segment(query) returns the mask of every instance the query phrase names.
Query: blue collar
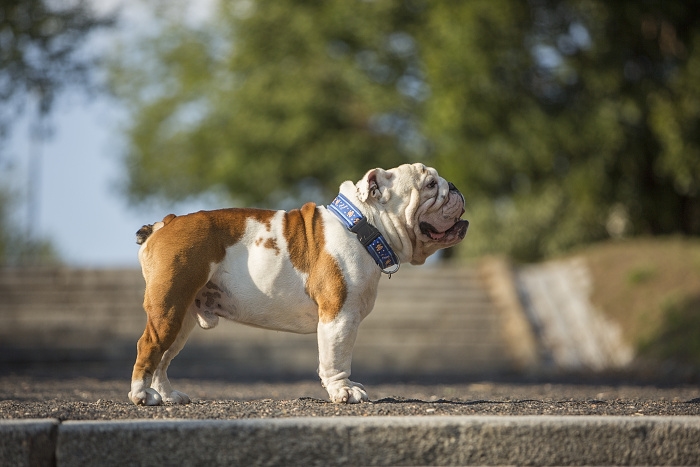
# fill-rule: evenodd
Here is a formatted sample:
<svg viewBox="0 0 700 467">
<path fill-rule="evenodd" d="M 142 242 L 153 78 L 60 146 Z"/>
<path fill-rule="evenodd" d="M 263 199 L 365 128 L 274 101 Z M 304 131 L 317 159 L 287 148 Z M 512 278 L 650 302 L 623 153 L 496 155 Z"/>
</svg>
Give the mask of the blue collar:
<svg viewBox="0 0 700 467">
<path fill-rule="evenodd" d="M 327 208 L 337 216 L 346 226 L 349 230 L 357 235 L 358 239 L 367 250 L 381 269 L 383 273 L 391 275 L 397 272 L 400 266 L 399 260 L 384 237 L 375 227 L 368 223 L 366 218 L 343 194 L 339 194 Z"/>
</svg>

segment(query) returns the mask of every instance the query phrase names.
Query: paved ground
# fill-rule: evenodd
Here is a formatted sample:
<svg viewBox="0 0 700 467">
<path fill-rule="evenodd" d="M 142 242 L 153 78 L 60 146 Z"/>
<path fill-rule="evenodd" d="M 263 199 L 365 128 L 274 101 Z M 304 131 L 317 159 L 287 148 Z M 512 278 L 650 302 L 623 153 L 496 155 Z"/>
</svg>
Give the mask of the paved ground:
<svg viewBox="0 0 700 467">
<path fill-rule="evenodd" d="M 71 377 L 64 379 L 11 375 L 0 377 L 0 419 L 54 418 L 62 421 L 71 420 L 165 419 L 222 419 L 363 416 L 460 415 L 613 415 L 634 416 L 657 415 L 700 415 L 700 386 L 684 385 L 669 387 L 645 385 L 544 384 L 482 382 L 453 384 L 366 384 L 372 402 L 347 406 L 328 403 L 325 392 L 315 380 L 280 383 L 238 383 L 216 380 L 172 379 L 176 388 L 189 394 L 194 401 L 187 406 L 136 407 L 127 400 L 128 383 L 127 379 Z"/>
</svg>

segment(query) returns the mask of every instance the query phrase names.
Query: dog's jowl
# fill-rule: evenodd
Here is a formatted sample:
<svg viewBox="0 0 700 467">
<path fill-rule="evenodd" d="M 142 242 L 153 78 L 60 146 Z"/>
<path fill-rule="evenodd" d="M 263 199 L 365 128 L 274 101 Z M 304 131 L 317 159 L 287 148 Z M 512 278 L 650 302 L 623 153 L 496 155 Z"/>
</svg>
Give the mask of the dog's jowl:
<svg viewBox="0 0 700 467">
<path fill-rule="evenodd" d="M 138 344 L 129 397 L 135 404 L 156 405 L 164 402 L 188 404 L 189 396 L 172 388 L 167 376 L 168 365 L 185 344 L 189 334 L 196 324 L 205 329 L 214 328 L 222 318 L 262 328 L 300 333 L 317 333 L 319 356 L 318 374 L 332 402 L 357 403 L 369 398 L 361 384 L 350 381 L 352 351 L 359 324 L 372 310 L 381 273 L 396 273 L 401 263 L 421 264 L 435 251 L 458 244 L 466 234 L 468 221 L 460 219 L 464 212 L 464 198 L 456 188 L 438 175 L 435 169 L 419 164 L 406 164 L 390 170 L 372 169 L 357 184 L 347 180 L 340 187 L 339 195 L 326 207 L 310 203 L 289 212 L 254 209 L 227 209 L 199 212 L 182 216 L 168 215 L 161 221 L 143 227 L 137 232 L 138 254 L 146 284 L 144 303 L 148 323 Z"/>
</svg>

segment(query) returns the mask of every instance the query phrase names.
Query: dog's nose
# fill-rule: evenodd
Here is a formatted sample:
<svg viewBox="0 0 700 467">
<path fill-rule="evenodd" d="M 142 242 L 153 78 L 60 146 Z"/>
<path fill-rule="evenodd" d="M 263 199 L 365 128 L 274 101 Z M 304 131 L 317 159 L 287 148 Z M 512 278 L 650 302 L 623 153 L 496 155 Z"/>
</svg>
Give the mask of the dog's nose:
<svg viewBox="0 0 700 467">
<path fill-rule="evenodd" d="M 454 192 L 458 194 L 462 199 L 463 203 L 466 203 L 466 201 L 463 194 L 459 191 L 453 183 L 449 182 L 448 183 L 449 192 Z"/>
</svg>

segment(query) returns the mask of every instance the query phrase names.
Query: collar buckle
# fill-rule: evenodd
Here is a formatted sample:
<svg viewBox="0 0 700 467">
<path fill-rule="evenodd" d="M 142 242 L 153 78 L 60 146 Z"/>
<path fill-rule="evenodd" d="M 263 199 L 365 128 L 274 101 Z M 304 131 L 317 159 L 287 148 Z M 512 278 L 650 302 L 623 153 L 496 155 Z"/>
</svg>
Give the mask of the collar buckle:
<svg viewBox="0 0 700 467">
<path fill-rule="evenodd" d="M 368 223 L 366 218 L 367 217 L 363 216 L 355 221 L 354 225 L 348 229 L 356 234 L 358 239 L 363 246 L 367 247 L 377 238 L 382 235 L 375 227 Z"/>
</svg>

